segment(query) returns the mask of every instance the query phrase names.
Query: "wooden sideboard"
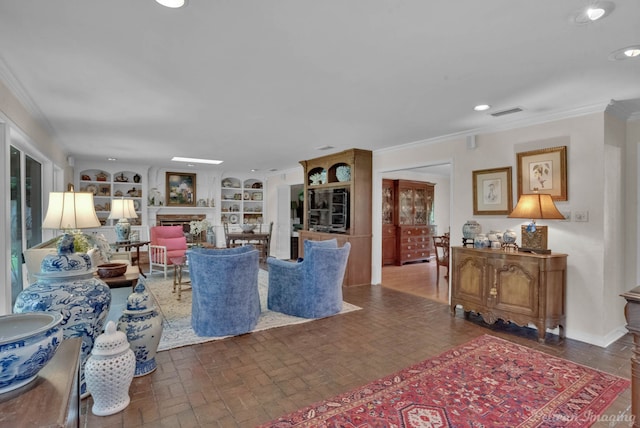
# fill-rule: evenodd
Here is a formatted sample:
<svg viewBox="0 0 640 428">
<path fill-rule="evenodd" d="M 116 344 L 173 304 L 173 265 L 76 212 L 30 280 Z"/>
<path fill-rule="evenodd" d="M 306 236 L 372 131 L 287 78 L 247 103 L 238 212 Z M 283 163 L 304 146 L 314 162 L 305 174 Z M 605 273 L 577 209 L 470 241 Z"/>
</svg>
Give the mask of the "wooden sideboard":
<svg viewBox="0 0 640 428">
<path fill-rule="evenodd" d="M 628 323 L 626 327 L 633 336 L 634 340 L 634 349 L 631 361 L 631 411 L 634 418 L 633 427 L 640 427 L 640 285 L 621 295 L 627 300 L 624 311 L 627 322 Z"/>
<path fill-rule="evenodd" d="M 547 328 L 559 327 L 560 338 L 564 338 L 566 318 L 565 310 L 566 296 L 566 265 L 567 255 L 554 253 L 546 255 L 503 251 L 499 250 L 451 247 L 452 266 L 451 281 L 451 311 L 453 316 L 457 305 L 462 306 L 465 312 L 469 311 L 479 313 L 485 322 L 492 324 L 499 319 L 512 322 L 520 326 L 535 325 L 538 330 L 538 340 L 543 343 Z"/>
<path fill-rule="evenodd" d="M 51 360 L 40 372 L 35 380 L 24 386 L 13 391 L 0 395 L 0 426 L 5 427 L 79 427 L 80 409 L 79 386 L 79 371 L 80 349 L 82 342 L 81 338 L 69 338 L 62 342 Z"/>
</svg>

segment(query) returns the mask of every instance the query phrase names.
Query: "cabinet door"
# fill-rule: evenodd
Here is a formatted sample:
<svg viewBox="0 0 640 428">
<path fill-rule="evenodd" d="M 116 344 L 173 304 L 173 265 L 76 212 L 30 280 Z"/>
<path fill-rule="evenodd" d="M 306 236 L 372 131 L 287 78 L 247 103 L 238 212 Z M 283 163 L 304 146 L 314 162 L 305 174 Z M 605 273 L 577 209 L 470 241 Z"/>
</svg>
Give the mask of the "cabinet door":
<svg viewBox="0 0 640 428">
<path fill-rule="evenodd" d="M 528 317 L 537 317 L 539 310 L 539 267 L 536 260 L 527 260 L 521 257 L 517 259 L 506 256 L 506 258 L 490 259 L 491 273 L 489 284 L 490 289 L 489 294 L 488 306 L 500 311 L 524 315 Z"/>
<path fill-rule="evenodd" d="M 453 286 L 452 288 L 453 300 L 461 300 L 467 302 L 475 303 L 479 307 L 483 307 L 486 299 L 485 292 L 485 288 L 487 263 L 485 258 L 481 257 L 465 255 L 461 255 L 454 259 Z"/>
<path fill-rule="evenodd" d="M 419 187 L 414 190 L 414 210 L 413 225 L 426 225 L 428 212 L 427 207 L 427 189 L 423 187 Z"/>
<path fill-rule="evenodd" d="M 394 195 L 393 180 L 383 180 L 382 193 L 382 225 L 394 225 Z"/>
<path fill-rule="evenodd" d="M 382 225 L 382 253 L 383 265 L 393 264 L 396 260 L 396 231 L 394 225 Z"/>
<path fill-rule="evenodd" d="M 398 223 L 401 225 L 413 225 L 413 208 L 414 192 L 413 188 L 399 188 L 399 216 Z"/>
</svg>

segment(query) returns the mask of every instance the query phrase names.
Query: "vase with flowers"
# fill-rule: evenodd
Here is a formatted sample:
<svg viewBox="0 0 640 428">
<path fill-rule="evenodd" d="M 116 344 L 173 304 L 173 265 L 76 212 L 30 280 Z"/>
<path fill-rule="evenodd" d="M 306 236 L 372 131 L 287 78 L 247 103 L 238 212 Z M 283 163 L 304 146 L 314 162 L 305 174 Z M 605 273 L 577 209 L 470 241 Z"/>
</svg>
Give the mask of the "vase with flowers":
<svg viewBox="0 0 640 428">
<path fill-rule="evenodd" d="M 200 220 L 195 220 L 190 222 L 190 233 L 192 237 L 193 244 L 196 246 L 201 246 L 202 244 L 203 232 L 207 232 L 208 228 L 210 227 L 210 223 L 205 219 Z M 206 235 L 205 238 L 206 241 Z"/>
</svg>

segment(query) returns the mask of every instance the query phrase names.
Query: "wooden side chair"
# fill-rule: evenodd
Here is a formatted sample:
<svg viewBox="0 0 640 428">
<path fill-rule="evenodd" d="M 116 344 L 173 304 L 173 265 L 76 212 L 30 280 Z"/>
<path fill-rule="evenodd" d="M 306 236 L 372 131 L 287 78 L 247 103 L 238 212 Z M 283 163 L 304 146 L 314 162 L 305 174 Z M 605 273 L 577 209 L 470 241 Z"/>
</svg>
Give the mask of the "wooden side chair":
<svg viewBox="0 0 640 428">
<path fill-rule="evenodd" d="M 232 243 L 229 237 L 229 225 L 227 222 L 223 222 L 223 227 L 225 238 L 226 247 L 229 248 L 234 248 L 240 246 L 240 245 L 236 243 Z"/>
<path fill-rule="evenodd" d="M 267 237 L 266 239 L 253 242 L 250 242 L 254 247 L 260 251 L 260 262 L 266 262 L 267 258 L 269 257 L 270 245 L 272 234 L 273 226 L 273 222 L 269 223 L 268 230 L 263 231 L 266 225 L 260 222 L 258 234 L 259 233 L 261 234 L 267 232 Z"/>
<path fill-rule="evenodd" d="M 443 235 L 441 236 L 434 236 L 433 239 L 436 258 L 437 276 L 437 283 L 439 282 L 440 276 L 440 266 L 446 267 L 446 272 L 444 276 L 445 279 L 448 279 L 449 267 L 449 262 L 450 244 L 449 235 Z"/>
</svg>

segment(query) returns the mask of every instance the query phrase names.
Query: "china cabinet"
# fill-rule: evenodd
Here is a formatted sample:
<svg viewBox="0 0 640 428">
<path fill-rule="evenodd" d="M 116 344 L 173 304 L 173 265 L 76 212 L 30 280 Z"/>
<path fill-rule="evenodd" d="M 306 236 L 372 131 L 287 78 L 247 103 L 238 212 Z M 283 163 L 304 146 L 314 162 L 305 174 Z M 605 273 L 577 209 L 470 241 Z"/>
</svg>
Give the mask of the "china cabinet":
<svg viewBox="0 0 640 428">
<path fill-rule="evenodd" d="M 106 169 L 88 166 L 80 168 L 77 177 L 76 191 L 89 192 L 94 193 L 94 206 L 98 217 L 103 226 L 113 226 L 119 219 L 107 219 L 110 213 L 112 200 L 116 198 L 132 199 L 138 218 L 128 220 L 131 225 L 142 225 L 145 217 L 143 209 L 146 205 L 146 180 L 142 172 L 129 167 L 110 171 Z"/>
<path fill-rule="evenodd" d="M 426 261 L 430 260 L 431 254 L 431 233 L 433 221 L 434 188 L 434 184 L 427 182 L 404 180 L 394 180 L 394 215 L 396 226 L 396 265 L 402 265 L 409 262 Z"/>
<path fill-rule="evenodd" d="M 372 151 L 352 149 L 345 151 L 309 160 L 300 161 L 304 169 L 305 187 L 303 230 L 299 230 L 300 254 L 303 258 L 304 240 L 323 240 L 336 238 L 340 246 L 349 241 L 352 245 L 343 285 L 358 285 L 371 284 L 371 241 L 372 223 L 371 219 L 372 203 Z"/>
<path fill-rule="evenodd" d="M 451 311 L 454 315 L 456 306 L 461 305 L 465 312 L 475 312 L 481 315 L 484 321 L 491 324 L 500 319 L 522 326 L 535 325 L 538 331 L 538 340 L 543 343 L 547 328 L 559 327 L 560 337 L 564 339 L 566 291 L 566 254 L 539 254 L 510 252 L 499 250 L 451 247 L 452 262 L 451 283 Z"/>
<path fill-rule="evenodd" d="M 233 225 L 248 224 L 259 224 L 264 223 L 263 210 L 264 188 L 262 180 L 254 178 L 244 179 L 233 177 L 224 177 L 221 181 L 221 222 Z"/>
</svg>

